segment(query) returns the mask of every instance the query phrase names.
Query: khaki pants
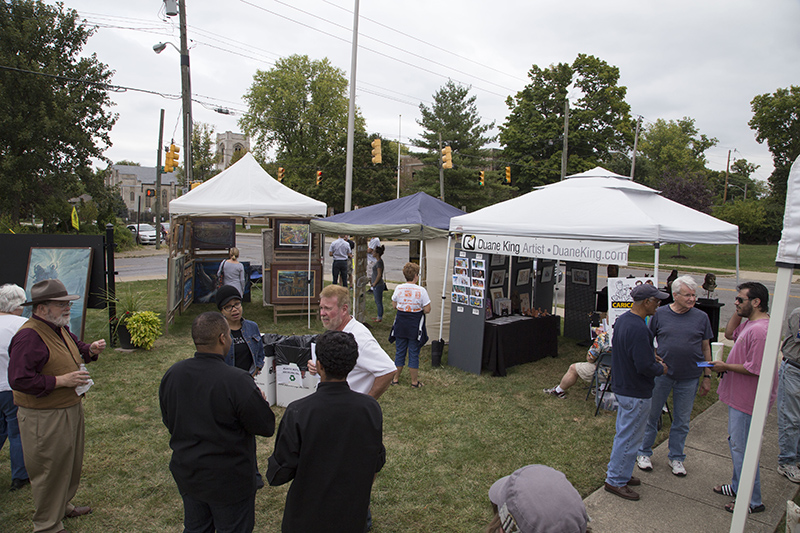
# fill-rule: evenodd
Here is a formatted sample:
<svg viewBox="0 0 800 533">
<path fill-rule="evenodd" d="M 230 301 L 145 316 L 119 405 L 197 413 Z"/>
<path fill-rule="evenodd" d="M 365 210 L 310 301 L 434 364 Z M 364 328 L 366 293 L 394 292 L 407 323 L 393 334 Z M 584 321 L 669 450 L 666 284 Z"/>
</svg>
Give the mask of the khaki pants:
<svg viewBox="0 0 800 533">
<path fill-rule="evenodd" d="M 79 484 L 84 450 L 84 419 L 82 402 L 70 407 L 61 409 L 34 409 L 19 407 L 18 418 L 25 462 L 31 483 L 33 500 L 36 508 L 33 519 L 35 533 L 54 533 L 64 529 L 61 519 L 75 508 L 69 501 L 74 497 Z"/>
</svg>

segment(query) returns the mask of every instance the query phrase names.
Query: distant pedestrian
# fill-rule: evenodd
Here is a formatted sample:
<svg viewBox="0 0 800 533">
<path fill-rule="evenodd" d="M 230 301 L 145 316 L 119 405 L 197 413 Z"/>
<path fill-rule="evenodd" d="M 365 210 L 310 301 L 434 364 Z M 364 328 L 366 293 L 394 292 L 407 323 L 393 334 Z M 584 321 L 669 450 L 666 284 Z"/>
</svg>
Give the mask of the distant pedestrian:
<svg viewBox="0 0 800 533">
<path fill-rule="evenodd" d="M 409 262 L 403 268 L 403 272 L 406 282 L 396 287 L 392 297 L 393 305 L 397 312 L 390 336 L 390 341 L 396 342 L 396 351 L 395 364 L 397 371 L 392 383 L 397 385 L 405 363 L 407 351 L 409 371 L 411 378 L 411 387 L 416 388 L 422 387 L 423 383 L 418 379 L 419 357 L 421 348 L 427 342 L 428 338 L 425 322 L 425 315 L 431 312 L 431 301 L 426 289 L 418 285 L 420 268 L 417 264 Z"/>
<path fill-rule="evenodd" d="M 371 272 L 376 261 L 374 254 L 375 249 L 382 245 L 380 240 L 377 236 L 372 238 L 368 241 L 367 250 L 367 264 L 368 272 Z"/>
<path fill-rule="evenodd" d="M 604 487 L 606 491 L 628 500 L 639 500 L 639 494 L 629 488 L 642 482 L 632 475 L 637 452 L 643 440 L 650 411 L 655 377 L 669 372 L 667 365 L 656 356 L 653 346 L 653 335 L 645 321 L 646 317 L 654 314 L 661 301 L 667 298 L 667 294 L 650 284 L 642 284 L 634 287 L 630 292 L 633 302 L 631 309 L 615 320 L 612 345 L 613 388 L 618 404 L 615 434 Z"/>
<path fill-rule="evenodd" d="M 225 319 L 217 312 L 205 312 L 192 322 L 192 338 L 196 348 L 194 357 L 177 362 L 164 374 L 159 389 L 159 399 L 163 422 L 170 434 L 169 446 L 173 451 L 169 467 L 184 503 L 184 531 L 188 533 L 213 532 L 249 533 L 254 530 L 257 480 L 255 435 L 269 437 L 274 433 L 275 419 L 268 403 L 252 378 L 240 369 L 227 366 L 223 360 L 231 345 L 230 330 Z"/>
<path fill-rule="evenodd" d="M 352 252 L 349 243 L 346 239 L 347 236 L 342 234 L 336 240 L 332 242 L 329 248 L 329 256 L 333 258 L 332 271 L 333 283 L 342 285 L 344 287 L 348 287 L 348 263 L 352 257 Z"/>
<path fill-rule="evenodd" d="M 778 471 L 794 483 L 800 483 L 800 470 L 797 465 L 800 461 L 800 306 L 791 312 L 785 324 L 783 341 L 781 347 L 783 358 L 779 372 L 777 402 L 779 456 L 778 457 Z"/>
<path fill-rule="evenodd" d="M 384 277 L 385 268 L 382 257 L 385 250 L 385 246 L 379 245 L 373 250 L 372 255 L 374 260 L 372 265 L 371 276 L 371 283 L 374 300 L 376 304 L 377 316 L 374 320 L 376 322 L 382 322 L 384 313 L 383 298 L 383 294 L 386 289 Z"/>
<path fill-rule="evenodd" d="M 359 357 L 359 348 L 353 334 L 339 331 L 325 331 L 316 341 L 317 370 L 322 378 L 315 393 L 289 404 L 284 414 L 275 440 L 274 452 L 269 459 L 267 475 L 270 485 L 280 485 L 292 481 L 287 495 L 282 524 L 282 532 L 362 532 L 366 529 L 371 488 L 374 478 L 386 462 L 386 453 L 382 440 L 382 414 L 380 406 L 374 398 L 351 390 L 346 380 Z"/>
<path fill-rule="evenodd" d="M 737 286 L 738 294 L 735 300 L 736 311 L 726 324 L 725 337 L 735 342 L 725 362 L 715 360 L 713 370 L 724 374 L 718 387 L 719 400 L 728 406 L 728 440 L 733 466 L 733 472 L 730 484 L 719 485 L 713 488 L 714 493 L 735 497 L 739 489 L 740 478 L 752 416 L 753 407 L 761 368 L 769 321 L 768 306 L 769 292 L 763 284 L 756 282 L 747 282 Z M 759 469 L 757 467 L 753 491 L 749 505 L 749 513 L 763 512 L 765 508 L 762 501 Z M 769 402 L 770 409 L 776 399 L 777 379 L 773 384 Z M 735 511 L 733 501 L 723 507 L 730 512 Z M 742 323 L 742 318 L 747 318 L 746 322 Z"/>
<path fill-rule="evenodd" d="M 20 489 L 30 483 L 29 478 L 24 462 L 23 451 L 17 417 L 17 407 L 14 402 L 13 393 L 8 381 L 9 354 L 8 349 L 12 338 L 27 320 L 21 316 L 23 310 L 21 306 L 26 300 L 25 291 L 19 286 L 12 284 L 0 285 L 0 450 L 8 437 L 10 448 L 9 454 L 11 466 L 11 483 L 10 492 Z"/>
<path fill-rule="evenodd" d="M 240 253 L 238 247 L 232 247 L 229 251 L 229 258 L 222 261 L 218 269 L 217 276 L 219 281 L 218 286 L 230 285 L 234 287 L 238 290 L 240 295 L 245 295 L 246 280 L 244 267 L 238 260 Z"/>
</svg>

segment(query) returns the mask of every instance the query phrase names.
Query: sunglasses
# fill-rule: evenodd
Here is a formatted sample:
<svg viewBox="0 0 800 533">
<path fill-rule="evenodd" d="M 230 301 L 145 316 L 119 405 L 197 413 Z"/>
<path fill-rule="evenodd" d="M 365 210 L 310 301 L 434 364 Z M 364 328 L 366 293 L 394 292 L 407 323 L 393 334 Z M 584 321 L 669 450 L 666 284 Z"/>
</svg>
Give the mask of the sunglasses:
<svg viewBox="0 0 800 533">
<path fill-rule="evenodd" d="M 739 303 L 740 304 L 746 302 L 744 301 L 749 301 L 753 299 L 747 298 L 742 298 L 737 296 L 737 297 L 734 298 L 735 303 Z"/>
</svg>

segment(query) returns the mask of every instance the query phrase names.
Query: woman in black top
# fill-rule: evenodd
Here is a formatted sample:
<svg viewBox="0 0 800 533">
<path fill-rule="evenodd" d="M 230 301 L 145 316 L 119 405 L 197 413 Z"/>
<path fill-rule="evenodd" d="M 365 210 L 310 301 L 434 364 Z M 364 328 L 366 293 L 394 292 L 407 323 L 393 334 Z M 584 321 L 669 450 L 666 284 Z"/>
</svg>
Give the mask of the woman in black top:
<svg viewBox="0 0 800 533">
<path fill-rule="evenodd" d="M 380 245 L 373 250 L 373 255 L 377 261 L 373 265 L 371 276 L 371 280 L 372 290 L 376 305 L 378 316 L 373 320 L 376 322 L 381 322 L 383 317 L 384 310 L 383 303 L 383 293 L 386 289 L 386 285 L 383 278 L 384 272 L 384 264 L 382 257 L 385 251 L 385 246 Z"/>
</svg>

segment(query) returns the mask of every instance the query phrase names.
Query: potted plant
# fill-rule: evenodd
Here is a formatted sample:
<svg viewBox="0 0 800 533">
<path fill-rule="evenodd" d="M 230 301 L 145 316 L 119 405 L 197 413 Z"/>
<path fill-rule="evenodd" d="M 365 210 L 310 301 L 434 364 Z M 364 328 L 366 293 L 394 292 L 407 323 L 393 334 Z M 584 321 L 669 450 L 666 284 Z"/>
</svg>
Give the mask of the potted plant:
<svg viewBox="0 0 800 533">
<path fill-rule="evenodd" d="M 125 289 L 114 294 L 108 292 L 102 296 L 108 305 L 113 302 L 116 306 L 116 316 L 113 320 L 114 330 L 122 348 L 131 349 L 138 347 L 151 349 L 155 341 L 161 334 L 160 320 L 155 312 L 144 310 L 144 297 L 135 291 L 128 285 Z"/>
<path fill-rule="evenodd" d="M 161 336 L 161 321 L 157 314 L 151 311 L 137 311 L 125 319 L 125 326 L 130 334 L 131 342 L 134 346 L 144 348 L 146 351 L 151 349 L 156 339 Z"/>
</svg>

